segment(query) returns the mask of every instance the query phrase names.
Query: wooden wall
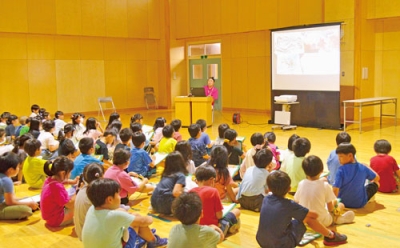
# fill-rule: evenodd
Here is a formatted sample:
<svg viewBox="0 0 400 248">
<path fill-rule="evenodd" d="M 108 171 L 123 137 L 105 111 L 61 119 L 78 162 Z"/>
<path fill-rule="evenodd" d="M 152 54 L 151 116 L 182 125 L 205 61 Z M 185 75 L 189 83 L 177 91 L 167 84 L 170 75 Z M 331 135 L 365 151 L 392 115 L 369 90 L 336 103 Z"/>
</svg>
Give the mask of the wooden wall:
<svg viewBox="0 0 400 248">
<path fill-rule="evenodd" d="M 0 100 L 0 111 L 9 111 L 18 115 L 27 115 L 30 111 L 30 105 L 36 103 L 53 113 L 57 110 L 68 112 L 97 110 L 97 96 L 112 96 L 118 109 L 129 108 L 141 108 L 145 106 L 143 99 L 143 87 L 153 86 L 161 106 L 168 106 L 168 94 L 160 94 L 170 88 L 166 77 L 169 63 L 166 59 L 166 48 L 164 19 L 165 1 L 146 0 L 40 0 L 0 0 L 0 82 L 2 93 Z"/>
</svg>

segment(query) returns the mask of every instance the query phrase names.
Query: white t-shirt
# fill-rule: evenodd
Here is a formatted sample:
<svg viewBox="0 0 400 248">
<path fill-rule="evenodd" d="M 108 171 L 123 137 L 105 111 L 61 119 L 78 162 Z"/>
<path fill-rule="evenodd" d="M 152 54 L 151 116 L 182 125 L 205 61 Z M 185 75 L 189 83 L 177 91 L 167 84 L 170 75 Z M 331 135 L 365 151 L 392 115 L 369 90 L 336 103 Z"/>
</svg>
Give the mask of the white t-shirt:
<svg viewBox="0 0 400 248">
<path fill-rule="evenodd" d="M 55 128 L 54 135 L 58 136 L 59 131 L 64 128 L 64 127 L 67 123 L 64 121 L 60 119 L 56 119 L 55 121 L 54 119 L 55 124 Z"/>
<path fill-rule="evenodd" d="M 82 232 L 82 239 L 84 247 L 109 248 L 118 248 L 122 247 L 121 239 L 123 235 L 123 227 L 128 228 L 135 218 L 135 216 L 124 211 L 112 210 L 104 209 L 106 210 L 95 210 L 94 206 L 91 206 L 88 211 L 86 215 L 85 221 Z"/>
<path fill-rule="evenodd" d="M 318 220 L 325 226 L 330 226 L 333 220 L 327 208 L 326 204 L 336 199 L 336 198 L 331 187 L 328 183 L 321 180 L 311 180 L 305 179 L 300 182 L 298 186 L 297 191 L 294 197 L 295 201 L 304 207 L 309 209 L 311 211 L 315 211 L 318 215 Z"/>
<path fill-rule="evenodd" d="M 48 132 L 41 132 L 39 136 L 38 135 L 38 139 L 41 143 L 41 149 L 49 149 L 49 146 L 57 145 L 58 143 L 57 139 L 56 141 L 52 133 Z"/>
<path fill-rule="evenodd" d="M 87 189 L 87 185 L 86 185 L 80 189 L 76 197 L 74 205 L 74 217 L 75 231 L 80 241 L 81 240 L 82 242 L 82 230 L 85 220 L 86 215 L 88 210 L 92 204 L 88 198 L 87 195 L 86 191 Z"/>
</svg>

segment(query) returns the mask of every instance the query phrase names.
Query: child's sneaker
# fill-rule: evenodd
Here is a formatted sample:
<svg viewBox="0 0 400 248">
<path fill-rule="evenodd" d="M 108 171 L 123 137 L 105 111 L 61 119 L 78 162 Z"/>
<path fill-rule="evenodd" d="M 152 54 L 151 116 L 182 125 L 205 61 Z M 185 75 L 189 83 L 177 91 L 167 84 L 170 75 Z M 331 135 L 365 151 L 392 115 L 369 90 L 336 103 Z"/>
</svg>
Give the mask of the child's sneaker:
<svg viewBox="0 0 400 248">
<path fill-rule="evenodd" d="M 342 234 L 340 234 L 334 231 L 330 231 L 334 233 L 334 238 L 324 237 L 324 242 L 323 240 L 324 245 L 329 246 L 334 246 L 346 243 L 347 241 L 347 236 Z"/>
<path fill-rule="evenodd" d="M 161 238 L 157 235 L 156 234 L 154 235 L 156 240 L 152 242 L 148 242 L 147 244 L 147 248 L 164 247 L 166 247 L 168 243 L 168 239 L 166 238 Z"/>
<path fill-rule="evenodd" d="M 237 221 L 237 223 L 233 224 L 229 229 L 229 233 L 233 234 L 239 231 L 241 224 L 240 218 L 238 218 Z"/>
<path fill-rule="evenodd" d="M 348 211 L 343 214 L 337 217 L 335 224 L 339 224 L 337 225 L 348 223 L 352 223 L 355 217 L 355 215 L 353 211 Z"/>
<path fill-rule="evenodd" d="M 220 223 L 220 228 L 222 231 L 224 235 L 225 238 L 227 234 L 230 227 L 230 226 L 229 222 L 225 220 L 221 220 Z"/>
</svg>

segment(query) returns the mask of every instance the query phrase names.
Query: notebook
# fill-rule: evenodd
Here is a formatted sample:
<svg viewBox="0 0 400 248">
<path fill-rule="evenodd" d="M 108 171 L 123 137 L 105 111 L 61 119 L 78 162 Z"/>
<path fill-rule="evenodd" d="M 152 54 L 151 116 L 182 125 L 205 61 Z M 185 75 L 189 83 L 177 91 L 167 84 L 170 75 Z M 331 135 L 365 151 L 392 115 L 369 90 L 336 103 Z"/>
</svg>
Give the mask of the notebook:
<svg viewBox="0 0 400 248">
<path fill-rule="evenodd" d="M 223 217 L 225 217 L 225 215 L 231 211 L 236 207 L 236 203 L 232 203 L 228 205 L 223 205 Z"/>
<path fill-rule="evenodd" d="M 19 200 L 19 202 L 31 202 L 33 201 L 39 203 L 40 201 L 40 194 L 36 195 L 24 198 Z"/>
</svg>

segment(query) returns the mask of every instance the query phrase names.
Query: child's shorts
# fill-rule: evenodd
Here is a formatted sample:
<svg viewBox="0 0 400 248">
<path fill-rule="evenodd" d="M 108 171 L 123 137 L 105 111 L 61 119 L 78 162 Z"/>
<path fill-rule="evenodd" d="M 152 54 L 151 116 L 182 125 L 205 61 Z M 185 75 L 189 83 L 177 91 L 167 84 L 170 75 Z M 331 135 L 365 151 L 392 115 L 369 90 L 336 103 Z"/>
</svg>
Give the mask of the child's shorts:
<svg viewBox="0 0 400 248">
<path fill-rule="evenodd" d="M 140 237 L 139 236 L 135 231 L 133 228 L 129 227 L 128 229 L 129 233 L 129 237 L 128 241 L 124 244 L 123 245 L 124 248 L 138 248 L 143 247 L 146 243 L 146 241 Z"/>
<path fill-rule="evenodd" d="M 241 195 L 241 197 L 239 200 L 239 202 L 242 208 L 250 210 L 257 212 L 260 212 L 262 204 L 264 197 L 261 193 L 260 195 L 248 196 Z"/>
<path fill-rule="evenodd" d="M 231 233 L 233 232 L 231 231 L 232 227 L 234 227 L 234 229 L 238 229 L 237 228 L 236 226 L 235 228 L 234 225 L 238 224 L 238 220 L 235 215 L 231 212 L 228 212 L 224 217 L 219 220 L 219 222 L 222 228 L 224 225 L 224 221 L 225 223 L 227 222 L 229 223 L 229 227 L 228 231 Z M 223 229 L 222 231 L 225 233 L 226 233 Z"/>
</svg>

